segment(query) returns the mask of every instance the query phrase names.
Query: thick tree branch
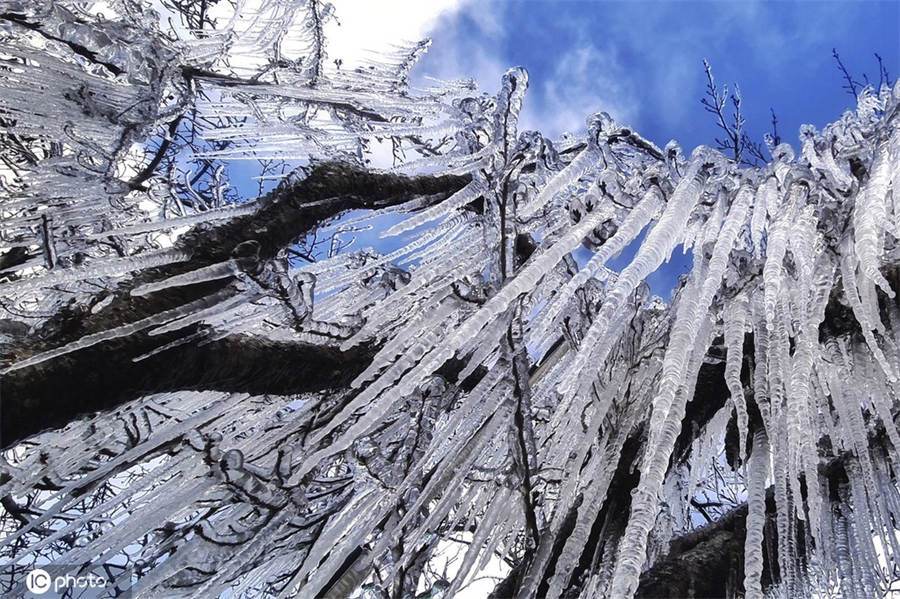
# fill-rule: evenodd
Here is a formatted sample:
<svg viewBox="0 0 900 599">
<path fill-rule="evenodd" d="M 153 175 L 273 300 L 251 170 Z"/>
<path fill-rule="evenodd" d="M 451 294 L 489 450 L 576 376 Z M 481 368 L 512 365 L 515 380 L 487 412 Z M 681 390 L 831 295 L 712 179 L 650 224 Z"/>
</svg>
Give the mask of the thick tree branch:
<svg viewBox="0 0 900 599">
<path fill-rule="evenodd" d="M 321 346 L 285 345 L 242 336 L 198 347 L 191 345 L 135 363 L 131 359 L 192 331 L 188 330 L 168 335 L 133 334 L 4 375 L 0 392 L 2 421 L 0 445 L 7 446 L 47 426 L 61 426 L 77 415 L 110 408 L 139 394 L 182 388 L 209 388 L 260 393 L 292 393 L 333 385 L 356 369 L 363 369 L 370 355 L 366 352 L 345 355 Z M 129 291 L 137 286 L 228 259 L 234 247 L 245 241 L 257 241 L 264 261 L 324 221 L 352 209 L 369 209 L 400 204 L 419 196 L 432 196 L 436 202 L 467 184 L 468 177 L 407 177 L 366 172 L 346 164 L 326 163 L 315 166 L 304 180 L 277 190 L 258 200 L 260 208 L 249 216 L 235 218 L 225 223 L 199 226 L 180 237 L 178 245 L 192 251 L 191 261 L 144 271 L 120 284 L 110 298 L 99 294 L 89 305 L 69 306 L 57 313 L 34 335 L 20 337 L 3 349 L 3 361 L 9 365 L 41 352 L 64 345 L 89 334 L 102 332 L 157 314 L 217 292 L 228 293 L 228 280 L 171 289 L 146 296 L 132 296 Z M 94 314 L 90 308 L 101 300 L 110 302 Z M 283 365 L 291 363 L 291 374 Z"/>
<path fill-rule="evenodd" d="M 652 567 L 642 574 L 636 597 L 644 599 L 678 597 L 724 597 L 727 588 L 738 589 L 742 584 L 743 553 L 746 530 L 747 504 L 736 508 L 712 523 L 672 541 L 667 555 L 657 560 Z M 774 514 L 774 501 L 770 506 Z"/>
<path fill-rule="evenodd" d="M 61 38 L 43 29 L 40 23 L 29 21 L 26 15 L 9 11 L 0 13 L 0 19 L 5 20 L 37 33 L 46 39 L 60 43 L 66 46 L 74 53 L 96 64 L 103 66 L 114 75 L 119 75 L 124 72 L 121 68 L 109 62 L 99 59 L 97 53 L 80 44 L 73 41 Z"/>
<path fill-rule="evenodd" d="M 2 382 L 2 418 L 0 422 L 0 445 L 8 446 L 45 428 L 61 427 L 80 415 L 108 409 L 145 394 L 183 389 L 202 389 L 249 393 L 254 395 L 299 393 L 344 386 L 368 365 L 376 348 L 362 347 L 345 353 L 326 346 L 271 341 L 261 336 L 236 335 L 203 345 L 187 344 L 136 362 L 131 359 L 144 351 L 149 351 L 194 330 L 190 329 L 154 337 L 143 333 L 105 343 L 5 375 Z"/>
</svg>

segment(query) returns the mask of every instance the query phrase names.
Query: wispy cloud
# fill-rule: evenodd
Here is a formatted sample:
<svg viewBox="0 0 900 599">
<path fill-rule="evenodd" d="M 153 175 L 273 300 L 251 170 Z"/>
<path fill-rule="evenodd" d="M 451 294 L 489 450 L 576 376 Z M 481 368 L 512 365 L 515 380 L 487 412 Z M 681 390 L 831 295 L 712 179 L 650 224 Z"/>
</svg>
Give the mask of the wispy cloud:
<svg viewBox="0 0 900 599">
<path fill-rule="evenodd" d="M 711 140 L 716 132 L 697 102 L 704 92 L 702 58 L 709 58 L 720 83 L 740 82 L 751 125 L 763 130 L 769 121 L 768 108 L 774 105 L 788 135 L 811 110 L 789 111 L 789 104 L 805 102 L 812 90 L 839 89 L 839 82 L 830 83 L 833 72 L 829 50 L 835 44 L 852 67 L 855 56 L 860 70 L 871 69 L 859 48 L 872 42 L 859 42 L 855 28 L 875 29 L 891 10 L 876 2 L 844 3 L 821 1 L 771 3 L 759 0 L 736 2 L 505 2 L 485 0 L 398 0 L 379 2 L 368 0 L 334 0 L 341 26 L 332 29 L 331 57 L 366 56 L 362 49 L 384 49 L 395 43 L 433 37 L 436 43 L 413 73 L 413 80 L 423 84 L 425 75 L 443 79 L 474 78 L 485 93 L 496 93 L 502 73 L 510 66 L 523 65 L 531 73 L 531 89 L 526 97 L 520 126 L 552 134 L 583 129 L 586 117 L 603 110 L 662 144 L 675 137 L 688 147 Z M 883 52 L 890 66 L 898 61 L 883 41 L 871 50 Z M 840 97 L 821 119 L 833 118 L 845 100 Z"/>
<path fill-rule="evenodd" d="M 627 77 L 627 70 L 613 49 L 600 50 L 589 43 L 574 46 L 560 58 L 552 75 L 540 81 L 535 81 L 535 88 L 523 110 L 522 125 L 526 128 L 540 129 L 546 134 L 556 136 L 565 131 L 578 132 L 585 129 L 586 117 L 601 111 L 608 112 L 617 122 L 632 123 L 637 116 L 638 98 L 631 80 Z"/>
<path fill-rule="evenodd" d="M 630 123 L 636 116 L 637 98 L 626 69 L 613 48 L 599 49 L 588 39 L 584 31 L 572 32 L 578 40 L 565 46 L 565 51 L 556 62 L 552 73 L 543 73 L 536 78 L 532 72 L 531 89 L 527 94 L 519 129 L 537 129 L 548 135 L 555 136 L 565 131 L 577 132 L 585 128 L 586 116 L 605 110 L 618 120 Z M 508 21 L 508 5 L 496 2 L 464 2 L 457 11 L 444 13 L 434 24 L 433 33 L 440 39 L 424 61 L 419 73 L 442 79 L 473 78 L 484 92 L 493 93 L 499 86 L 501 75 L 516 62 L 507 58 L 506 48 L 510 41 L 511 25 Z"/>
<path fill-rule="evenodd" d="M 436 25 L 441 19 L 458 11 L 464 6 L 467 0 L 432 0 L 425 2 L 418 0 L 384 0 L 376 2 L 369 0 L 333 0 L 337 23 L 328 30 L 328 52 L 331 57 L 342 59 L 346 65 L 351 66 L 372 58 L 373 53 L 388 51 L 403 43 L 416 42 L 429 37 Z"/>
<path fill-rule="evenodd" d="M 501 21 L 501 5 L 487 2 L 477 4 L 475 0 L 462 0 L 455 11 L 446 11 L 430 24 L 429 36 L 437 37 L 439 42 L 434 45 L 414 73 L 420 77 L 430 77 L 443 80 L 473 79 L 484 92 L 492 93 L 500 86 L 500 78 L 509 66 L 502 61 L 502 43 L 507 33 Z"/>
</svg>

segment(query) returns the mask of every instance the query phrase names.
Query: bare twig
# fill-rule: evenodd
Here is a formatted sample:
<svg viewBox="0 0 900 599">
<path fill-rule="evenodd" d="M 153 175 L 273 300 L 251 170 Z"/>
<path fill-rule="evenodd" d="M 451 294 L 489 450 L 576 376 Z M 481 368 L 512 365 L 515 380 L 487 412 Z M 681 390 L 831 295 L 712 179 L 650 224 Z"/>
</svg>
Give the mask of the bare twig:
<svg viewBox="0 0 900 599">
<path fill-rule="evenodd" d="M 781 138 L 778 132 L 777 128 L 778 120 L 773 108 L 770 107 L 771 117 L 771 121 L 772 129 L 771 134 L 773 142 L 776 146 L 781 143 Z"/>
<path fill-rule="evenodd" d="M 141 188 L 143 183 L 153 175 L 166 153 L 176 133 L 183 116 L 181 114 L 168 124 L 167 135 L 165 135 L 160 143 L 154 156 L 144 169 L 139 173 L 129 182 L 129 186 L 133 189 Z"/>
<path fill-rule="evenodd" d="M 882 57 L 876 52 L 874 55 L 878 63 L 879 75 L 879 90 L 884 86 L 891 87 L 892 83 L 888 71 L 884 65 Z"/>
<path fill-rule="evenodd" d="M 720 90 L 716 84 L 712 71 L 710 63 L 705 60 L 703 62 L 707 79 L 706 94 L 700 101 L 706 111 L 714 115 L 716 119 L 716 124 L 725 134 L 724 138 L 715 138 L 718 150 L 728 153 L 737 164 L 756 165 L 768 161 L 763 153 L 761 144 L 752 140 L 745 132 L 744 127 L 746 122 L 742 110 L 742 96 L 739 88 L 735 83 L 734 91 L 729 94 L 728 86 L 723 86 Z M 730 100 L 733 109 L 730 117 L 726 116 L 726 106 Z"/>
<path fill-rule="evenodd" d="M 853 78 L 843 63 L 838 53 L 834 47 L 832 55 L 837 64 L 838 71 L 840 71 L 845 82 L 842 88 L 846 90 L 848 94 L 852 95 L 858 101 L 858 90 L 863 84 Z"/>
</svg>

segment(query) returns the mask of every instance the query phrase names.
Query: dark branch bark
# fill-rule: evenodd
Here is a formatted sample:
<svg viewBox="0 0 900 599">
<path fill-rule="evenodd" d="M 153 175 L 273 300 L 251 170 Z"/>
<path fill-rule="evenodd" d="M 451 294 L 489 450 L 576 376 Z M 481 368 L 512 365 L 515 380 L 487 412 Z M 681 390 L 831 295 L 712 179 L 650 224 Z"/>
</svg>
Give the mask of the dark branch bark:
<svg viewBox="0 0 900 599">
<path fill-rule="evenodd" d="M 133 189 L 144 189 L 143 184 L 146 181 L 152 176 L 167 152 L 171 143 L 175 136 L 182 119 L 184 115 L 179 115 L 168 124 L 167 131 L 167 135 L 161 140 L 160 144 L 151 160 L 142 171 L 135 176 L 128 184 Z"/>
<path fill-rule="evenodd" d="M 227 259 L 233 247 L 245 241 L 255 240 L 261 244 L 261 259 L 273 258 L 277 252 L 320 224 L 347 211 L 357 209 L 372 209 L 401 204 L 419 196 L 435 196 L 434 203 L 460 189 L 470 181 L 469 176 L 432 176 L 406 177 L 398 175 L 373 173 L 343 163 L 322 163 L 313 168 L 309 176 L 294 185 L 274 191 L 262 198 L 260 207 L 254 214 L 233 219 L 221 225 L 198 227 L 184 235 L 178 245 L 192 250 L 195 259 L 211 262 Z"/>
<path fill-rule="evenodd" d="M 150 350 L 189 332 L 177 332 L 169 336 L 151 337 L 145 334 L 106 343 L 6 375 L 2 385 L 2 421 L 0 425 L 0 440 L 5 447 L 43 429 L 61 427 L 80 415 L 109 409 L 144 394 L 185 389 L 204 389 L 255 394 L 291 394 L 344 386 L 365 368 L 373 355 L 372 347 L 342 353 L 326 346 L 274 342 L 262 337 L 242 335 L 227 338 L 204 345 L 187 344 L 138 362 L 131 359 L 142 351 Z"/>
<path fill-rule="evenodd" d="M 46 427 L 63 425 L 80 414 L 108 409 L 141 394 L 183 388 L 201 388 L 264 393 L 294 393 L 338 385 L 365 367 L 371 354 L 365 350 L 346 354 L 321 346 L 280 344 L 246 336 L 226 339 L 202 346 L 185 345 L 134 364 L 131 359 L 195 330 L 189 330 L 152 337 L 144 332 L 104 343 L 4 375 L 0 390 L 0 445 L 7 446 Z M 3 361 L 9 365 L 51 348 L 60 347 L 85 335 L 113 329 L 215 293 L 229 293 L 227 281 L 177 288 L 137 298 L 129 293 L 136 286 L 228 259 L 234 247 L 250 239 L 260 244 L 260 258 L 266 261 L 326 220 L 352 209 L 369 209 L 398 204 L 420 196 L 434 196 L 435 202 L 466 185 L 468 177 L 407 177 L 367 172 L 345 164 L 325 163 L 314 167 L 306 179 L 261 197 L 258 211 L 220 224 L 198 226 L 181 237 L 178 244 L 192 251 L 191 261 L 140 272 L 114 289 L 110 303 L 94 315 L 89 308 L 109 296 L 101 293 L 87 305 L 69 306 L 57 313 L 34 335 L 21 337 L 3 349 Z"/>
<path fill-rule="evenodd" d="M 743 584 L 743 553 L 746 530 L 747 504 L 733 510 L 711 524 L 673 541 L 666 556 L 657 560 L 653 567 L 642 574 L 636 597 L 642 599 L 678 597 L 724 597 L 729 587 L 736 589 Z"/>
<path fill-rule="evenodd" d="M 99 59 L 97 53 L 78 43 L 58 37 L 43 29 L 40 24 L 28 20 L 27 15 L 10 12 L 0 13 L 0 19 L 9 21 L 29 30 L 33 31 L 45 38 L 62 44 L 66 46 L 74 53 L 96 64 L 103 66 L 110 72 L 115 75 L 119 75 L 124 72 L 121 68 L 113 64 Z"/>
</svg>

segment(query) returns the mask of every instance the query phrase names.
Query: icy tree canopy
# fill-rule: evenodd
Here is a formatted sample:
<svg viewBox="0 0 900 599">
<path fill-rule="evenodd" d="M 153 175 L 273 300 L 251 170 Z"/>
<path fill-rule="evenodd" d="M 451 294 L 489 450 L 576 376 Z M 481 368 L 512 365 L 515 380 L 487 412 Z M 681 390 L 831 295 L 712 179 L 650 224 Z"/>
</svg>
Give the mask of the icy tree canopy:
<svg viewBox="0 0 900 599">
<path fill-rule="evenodd" d="M 588 136 L 552 140 L 516 127 L 529 76 L 515 67 L 483 94 L 467 81 L 412 88 L 407 74 L 428 43 L 406 45 L 353 66 L 325 52 L 334 10 L 317 0 L 201 1 L 23 1 L 0 3 L 0 350 L 3 458 L 0 462 L 0 562 L 14 573 L 2 578 L 4 597 L 24 595 L 23 574 L 47 563 L 106 577 L 109 597 L 454 597 L 486 572 L 495 597 L 767 596 L 876 597 L 899 577 L 898 415 L 900 247 L 900 86 L 865 90 L 857 107 L 821 131 L 806 125 L 796 144 L 771 147 L 771 163 L 746 169 L 710 148 L 659 147 L 603 113 L 587 117 Z M 669 301 L 649 296 L 645 280 L 676 251 L 690 252 L 694 264 Z M 382 236 L 377 249 L 350 243 L 367 230 Z M 620 272 L 607 265 L 627 247 L 637 251 Z"/>
</svg>

